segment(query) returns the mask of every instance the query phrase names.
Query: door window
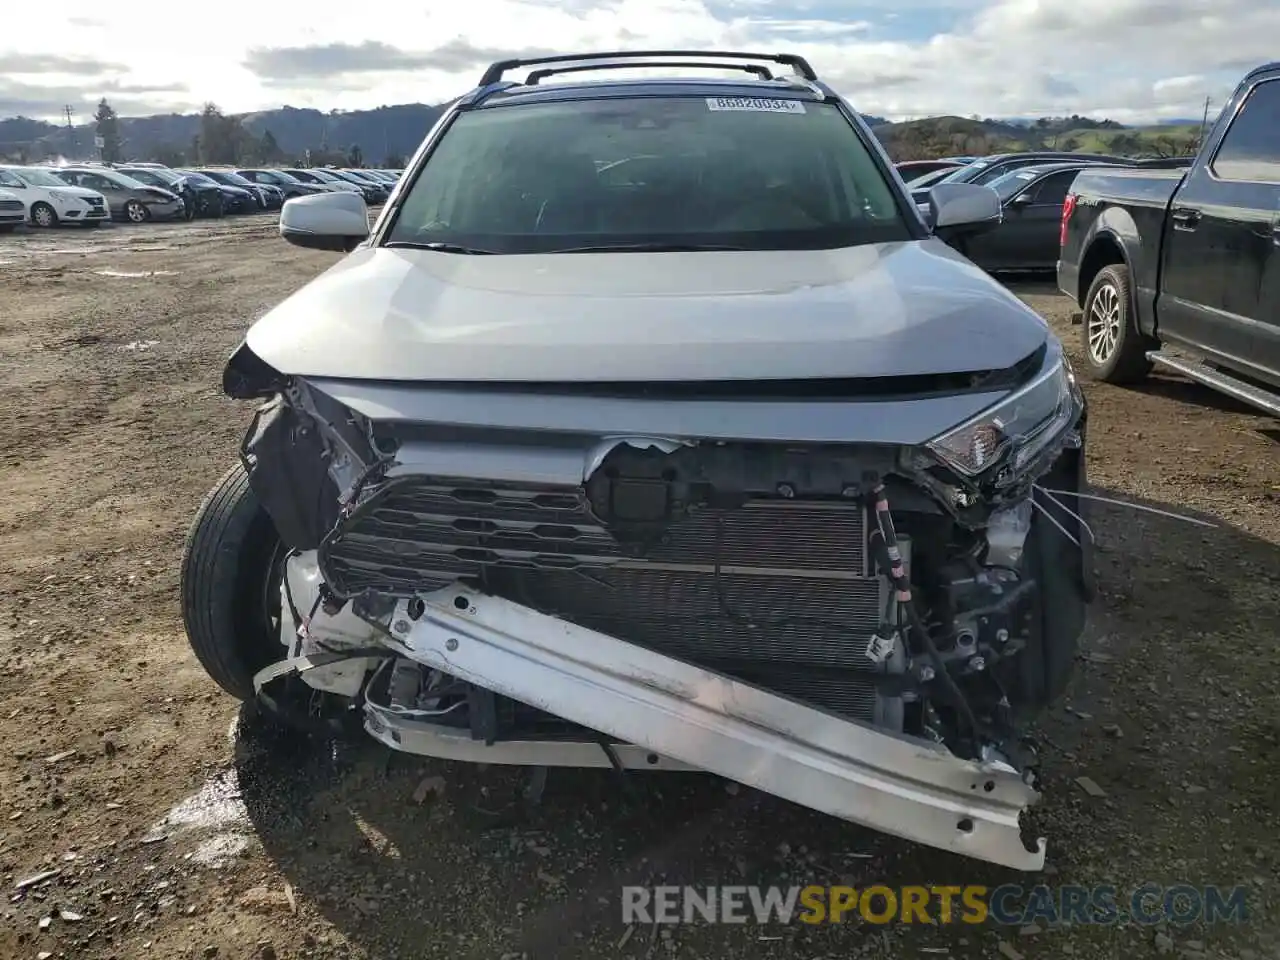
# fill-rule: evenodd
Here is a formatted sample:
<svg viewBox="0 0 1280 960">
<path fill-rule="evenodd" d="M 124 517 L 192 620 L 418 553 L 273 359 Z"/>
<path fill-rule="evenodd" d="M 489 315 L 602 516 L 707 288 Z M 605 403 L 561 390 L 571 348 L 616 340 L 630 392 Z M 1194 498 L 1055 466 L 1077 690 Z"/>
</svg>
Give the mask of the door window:
<svg viewBox="0 0 1280 960">
<path fill-rule="evenodd" d="M 1049 205 L 1061 207 L 1079 171 L 1075 170 L 1070 170 L 1052 174 L 1045 178 L 1035 189 L 1033 203 L 1037 205 Z"/>
<path fill-rule="evenodd" d="M 1257 84 L 1232 123 L 1211 164 L 1212 171 L 1219 179 L 1280 184 L 1280 80 L 1272 80 Z"/>
</svg>

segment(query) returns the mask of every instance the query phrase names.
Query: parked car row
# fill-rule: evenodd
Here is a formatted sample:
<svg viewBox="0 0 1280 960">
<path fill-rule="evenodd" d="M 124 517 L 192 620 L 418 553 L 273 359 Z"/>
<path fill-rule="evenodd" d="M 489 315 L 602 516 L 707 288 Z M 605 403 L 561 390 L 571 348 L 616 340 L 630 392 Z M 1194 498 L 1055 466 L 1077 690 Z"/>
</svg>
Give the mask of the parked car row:
<svg viewBox="0 0 1280 960">
<path fill-rule="evenodd" d="M 1003 214 L 1001 223 L 992 230 L 968 236 L 956 244 L 963 254 L 990 272 L 1025 271 L 1051 271 L 1056 268 L 1059 252 L 1059 229 L 1064 203 L 1077 176 L 1084 170 L 1115 167 L 1138 168 L 1176 168 L 1190 166 L 1191 158 L 1163 158 L 1156 160 L 1138 160 L 1120 156 L 1049 151 L 1035 151 L 974 158 L 956 158 L 898 164 L 900 176 L 923 169 L 920 163 L 934 166 L 907 181 L 907 186 L 923 217 L 928 217 L 930 191 L 939 184 L 966 183 L 991 187 L 1000 199 Z"/>
<path fill-rule="evenodd" d="M 113 220 L 134 223 L 207 217 L 279 209 L 289 197 L 336 191 L 357 192 L 371 205 L 385 202 L 398 179 L 399 171 L 383 170 L 296 169 L 170 168 L 158 163 L 137 162 L 117 164 L 94 163 L 32 166 L 0 165 L 0 232 L 10 232 L 23 223 L 46 228 L 67 224 L 94 226 Z"/>
</svg>

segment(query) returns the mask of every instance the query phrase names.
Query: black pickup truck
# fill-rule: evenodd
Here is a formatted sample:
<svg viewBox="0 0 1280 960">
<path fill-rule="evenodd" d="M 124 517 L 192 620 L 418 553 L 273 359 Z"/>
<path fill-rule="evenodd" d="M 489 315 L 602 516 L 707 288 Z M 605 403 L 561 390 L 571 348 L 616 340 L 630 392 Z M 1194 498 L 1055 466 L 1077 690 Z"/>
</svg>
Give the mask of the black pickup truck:
<svg viewBox="0 0 1280 960">
<path fill-rule="evenodd" d="M 1094 377 L 1112 383 L 1135 383 L 1158 363 L 1261 409 L 1280 415 L 1280 66 L 1279 62 L 1255 69 L 1242 80 L 1188 169 L 1102 168 L 1082 171 L 1073 184 L 1062 210 L 1058 285 L 1080 305 L 1085 365 Z"/>
</svg>

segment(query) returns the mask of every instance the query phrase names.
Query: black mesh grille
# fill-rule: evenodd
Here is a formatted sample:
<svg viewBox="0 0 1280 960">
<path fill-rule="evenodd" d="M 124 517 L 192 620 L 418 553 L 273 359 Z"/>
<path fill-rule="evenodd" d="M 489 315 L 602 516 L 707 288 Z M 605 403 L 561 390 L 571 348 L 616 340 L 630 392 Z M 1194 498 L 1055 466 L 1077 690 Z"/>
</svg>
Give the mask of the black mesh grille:
<svg viewBox="0 0 1280 960">
<path fill-rule="evenodd" d="M 404 596 L 440 587 L 462 577 L 474 578 L 499 595 L 608 634 L 840 712 L 866 717 L 873 699 L 863 648 L 878 622 L 883 601 L 881 581 L 867 576 L 865 513 L 858 503 L 757 500 L 736 508 L 703 508 L 667 526 L 664 539 L 641 551 L 625 549 L 591 513 L 582 490 L 443 484 L 419 477 L 393 481 L 362 505 L 320 553 L 329 586 L 348 597 L 367 590 Z"/>
</svg>

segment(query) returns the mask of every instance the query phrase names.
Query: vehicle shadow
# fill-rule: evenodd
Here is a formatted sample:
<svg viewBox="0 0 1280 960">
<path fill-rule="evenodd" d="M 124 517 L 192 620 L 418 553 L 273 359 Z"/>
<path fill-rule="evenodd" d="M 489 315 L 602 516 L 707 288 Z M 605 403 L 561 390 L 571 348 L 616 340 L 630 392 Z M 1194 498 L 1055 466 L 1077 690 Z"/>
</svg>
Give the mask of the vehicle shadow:
<svg viewBox="0 0 1280 960">
<path fill-rule="evenodd" d="M 1265 413 L 1252 406 L 1195 381 L 1178 377 L 1160 374 L 1150 376 L 1131 388 L 1143 394 L 1160 397 L 1191 405 L 1203 407 L 1229 413 L 1242 414 L 1263 417 Z"/>
<path fill-rule="evenodd" d="M 1009 271 L 991 271 L 992 277 L 1016 294 L 1050 296 L 1060 295 L 1056 280 L 1055 272 L 1051 270 L 1011 270 Z"/>
<path fill-rule="evenodd" d="M 1045 756 L 1043 803 L 1032 813 L 1036 832 L 1049 839 L 1049 869 L 1033 877 L 895 840 L 710 776 L 551 770 L 540 804 L 525 802 L 526 771 L 392 756 L 370 741 L 334 746 L 307 744 L 248 723 L 236 753 L 241 793 L 262 844 L 302 897 L 314 903 L 353 945 L 375 956 L 521 957 L 684 956 L 915 955 L 922 949 L 958 956 L 991 956 L 998 940 L 1020 937 L 1018 929 L 991 925 L 746 924 L 624 925 L 622 886 L 953 884 L 1110 884 L 1124 891 L 1145 883 L 1260 883 L 1280 857 L 1275 833 L 1246 826 L 1275 821 L 1280 764 L 1275 637 L 1280 633 L 1280 547 L 1225 526 L 1214 529 L 1119 506 L 1093 504 L 1087 517 L 1096 534 L 1099 599 L 1066 701 L 1047 713 L 1036 732 Z M 1109 926 L 1045 934 L 1113 950 L 1136 936 Z M 1213 949 L 1263 932 L 1236 925 L 1197 933 Z M 1131 501 L 1160 510 L 1184 513 L 1177 505 Z M 1105 795 L 1081 789 L 1077 777 L 1088 777 Z M 1140 932 L 1143 954 L 1150 950 L 1150 929 Z"/>
</svg>

